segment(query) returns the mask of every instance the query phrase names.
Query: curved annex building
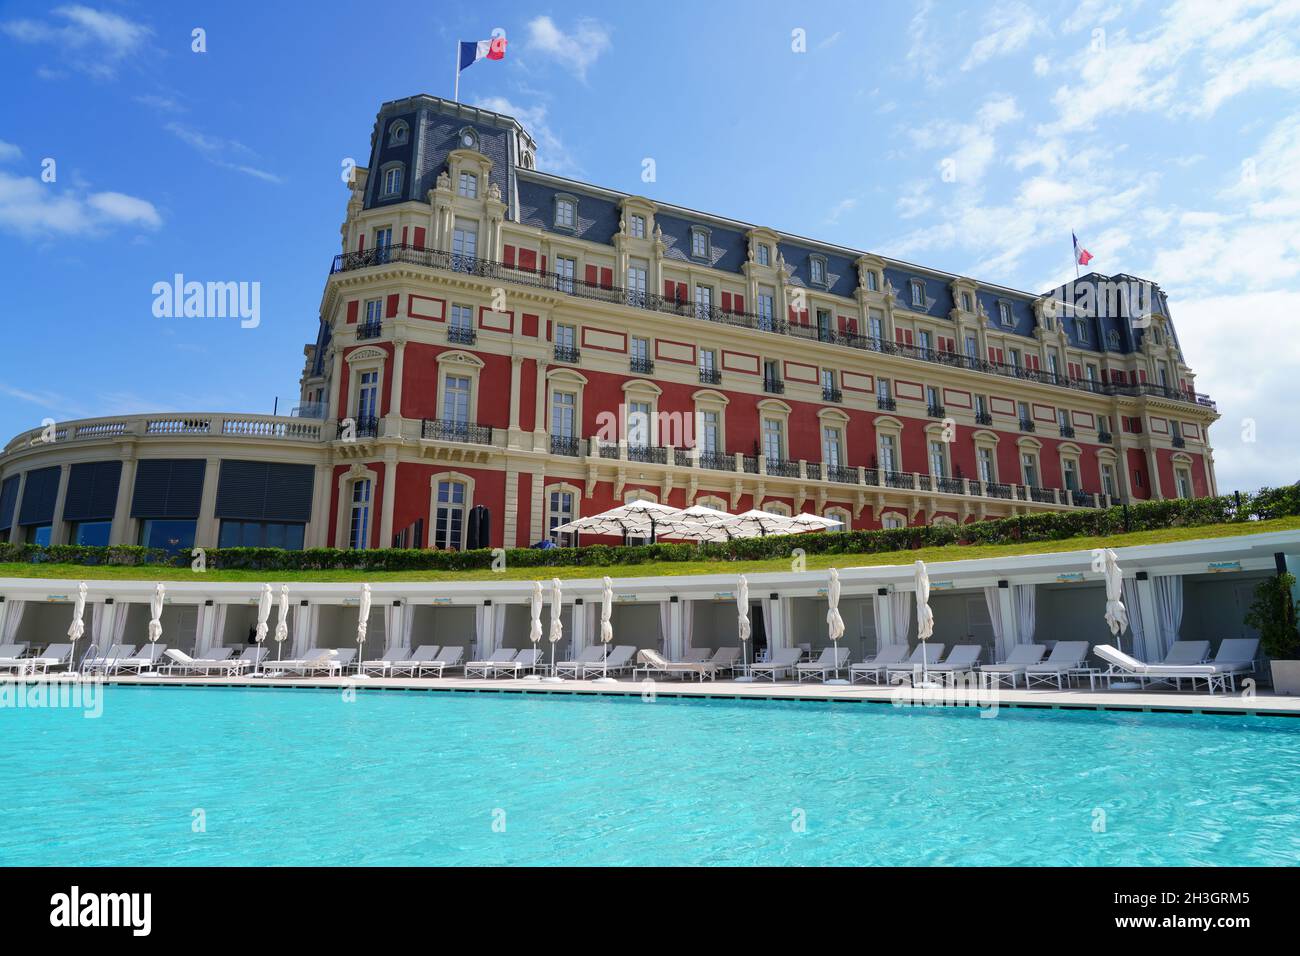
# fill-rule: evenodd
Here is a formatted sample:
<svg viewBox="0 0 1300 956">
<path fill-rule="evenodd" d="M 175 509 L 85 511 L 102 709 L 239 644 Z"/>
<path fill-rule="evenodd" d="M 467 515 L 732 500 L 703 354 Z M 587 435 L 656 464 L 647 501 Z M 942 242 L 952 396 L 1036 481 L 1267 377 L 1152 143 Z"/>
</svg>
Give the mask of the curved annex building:
<svg viewBox="0 0 1300 956">
<path fill-rule="evenodd" d="M 1217 416 L 1213 402 L 1196 392 L 1160 287 L 1131 276 L 1088 275 L 1068 289 L 1031 294 L 543 173 L 531 135 L 511 117 L 422 94 L 382 105 L 372 134 L 369 166 L 355 171 L 338 254 L 326 279 L 316 340 L 306 347 L 300 406 L 292 417 L 198 412 L 75 420 L 15 436 L 0 455 L 0 535 L 18 542 L 189 546 L 422 547 L 527 546 L 557 525 L 637 497 L 737 510 L 814 511 L 858 528 L 967 521 L 1033 511 L 1105 507 L 1118 501 L 1216 494 L 1208 427 Z"/>
</svg>

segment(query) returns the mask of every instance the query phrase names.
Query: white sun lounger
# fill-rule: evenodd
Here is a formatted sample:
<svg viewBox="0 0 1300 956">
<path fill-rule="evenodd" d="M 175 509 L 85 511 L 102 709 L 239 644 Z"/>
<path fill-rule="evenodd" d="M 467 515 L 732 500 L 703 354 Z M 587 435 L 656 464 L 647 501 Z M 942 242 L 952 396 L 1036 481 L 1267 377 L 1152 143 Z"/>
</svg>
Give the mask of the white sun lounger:
<svg viewBox="0 0 1300 956">
<path fill-rule="evenodd" d="M 682 658 L 682 662 L 693 663 L 701 663 L 709 661 L 713 653 L 711 649 L 707 648 L 698 648 L 693 647 L 687 648 Z"/>
<path fill-rule="evenodd" d="M 171 663 L 156 667 L 157 673 L 171 673 L 175 672 L 208 674 L 215 670 L 228 675 L 240 669 L 243 661 L 231 659 L 232 648 L 215 648 L 202 658 L 195 658 L 176 649 L 168 649 L 164 652 L 166 657 Z"/>
<path fill-rule="evenodd" d="M 805 676 L 818 676 L 823 682 L 827 679 L 827 675 L 838 671 L 847 667 L 851 651 L 845 647 L 826 647 L 822 652 L 817 661 L 796 664 L 797 679 L 801 683 Z"/>
<path fill-rule="evenodd" d="M 1205 680 L 1209 693 L 1213 694 L 1216 688 L 1227 691 L 1226 675 L 1216 672 L 1213 664 L 1170 665 L 1166 664 L 1145 664 L 1109 645 L 1097 645 L 1093 651 L 1110 666 L 1106 677 L 1122 676 L 1135 678 L 1141 683 L 1171 683 L 1180 688 L 1182 679 L 1190 679 L 1194 690 L 1196 679 Z"/>
<path fill-rule="evenodd" d="M 542 652 L 539 648 L 531 648 L 520 651 L 512 660 L 501 663 L 488 665 L 485 670 L 485 676 L 491 677 L 504 676 L 519 677 L 523 671 L 535 671 L 541 666 Z"/>
<path fill-rule="evenodd" d="M 437 645 L 428 644 L 419 646 L 409 653 L 403 660 L 392 662 L 388 670 L 390 676 L 399 676 L 403 674 L 414 677 L 421 663 L 433 661 L 441 648 Z"/>
<path fill-rule="evenodd" d="M 279 670 L 307 675 L 314 675 L 323 672 L 328 676 L 334 676 L 342 673 L 343 669 L 352 662 L 356 654 L 356 648 L 334 649 L 315 648 L 301 659 L 290 661 L 282 661 L 276 665 Z"/>
<path fill-rule="evenodd" d="M 1037 644 L 1018 644 L 1012 648 L 1005 661 L 992 664 L 981 665 L 979 670 L 982 675 L 990 675 L 984 683 L 997 686 L 1005 679 L 1010 679 L 1012 687 L 1016 687 L 1021 676 L 1025 674 L 1027 666 L 1040 663 L 1046 651 L 1045 645 Z"/>
<path fill-rule="evenodd" d="M 1235 691 L 1236 677 L 1241 674 L 1253 672 L 1256 666 L 1255 661 L 1260 641 L 1255 638 L 1249 639 L 1223 639 L 1214 658 L 1209 665 L 1214 668 L 1216 673 L 1224 676 L 1228 681 L 1230 689 Z"/>
<path fill-rule="evenodd" d="M 1209 640 L 1195 641 L 1183 641 L 1179 640 L 1172 643 L 1165 657 L 1161 663 L 1165 665 L 1180 665 L 1199 664 L 1207 662 L 1210 655 L 1210 644 Z"/>
<path fill-rule="evenodd" d="M 390 648 L 384 652 L 383 656 L 379 659 L 364 661 L 360 664 L 361 672 L 377 672 L 384 674 L 390 671 L 393 666 L 401 664 L 410 658 L 412 651 L 408 648 L 394 649 Z"/>
<path fill-rule="evenodd" d="M 28 660 L 23 656 L 27 649 L 27 644 L 23 643 L 0 645 L 0 668 L 21 668 L 27 666 Z"/>
<path fill-rule="evenodd" d="M 744 664 L 741 660 L 741 648 L 734 646 L 725 646 L 717 649 L 707 661 L 712 664 L 718 673 L 727 672 L 733 673 Z"/>
<path fill-rule="evenodd" d="M 485 659 L 466 663 L 464 671 L 464 677 L 469 678 L 477 675 L 484 678 L 489 677 L 489 672 L 493 665 L 507 663 L 513 660 L 518 653 L 518 649 L 499 648 Z"/>
<path fill-rule="evenodd" d="M 1084 666 L 1089 650 L 1089 643 L 1085 641 L 1057 641 L 1046 661 L 1025 666 L 1026 688 L 1032 687 L 1035 681 L 1039 683 L 1055 683 L 1058 689 L 1063 689 L 1065 680 L 1071 671 L 1078 670 Z"/>
<path fill-rule="evenodd" d="M 851 683 L 856 683 L 860 676 L 865 684 L 869 680 L 874 683 L 879 683 L 886 667 L 903 663 L 908 655 L 908 648 L 906 644 L 890 644 L 880 648 L 873 658 L 849 666 L 849 675 Z"/>
<path fill-rule="evenodd" d="M 434 672 L 434 676 L 442 678 L 444 670 L 460 667 L 465 648 L 462 646 L 444 646 L 432 660 L 421 662 L 417 670 L 417 676 L 424 676 L 426 670 Z"/>
<path fill-rule="evenodd" d="M 652 672 L 667 675 L 692 675 L 702 682 L 705 678 L 714 679 L 716 675 L 716 669 L 708 661 L 669 661 L 656 651 L 649 649 L 644 649 L 638 652 L 637 657 L 642 666 L 634 669 L 633 674 L 644 673 L 647 679 Z"/>
<path fill-rule="evenodd" d="M 926 641 L 918 643 L 906 661 L 886 666 L 884 671 L 887 681 L 891 683 L 900 682 L 902 677 L 909 677 L 918 676 L 922 673 L 924 656 L 924 666 L 926 670 L 942 658 L 946 644 Z"/>
<path fill-rule="evenodd" d="M 48 673 L 49 668 L 69 665 L 73 650 L 73 645 L 69 643 L 51 644 L 42 651 L 30 657 L 16 659 L 19 672 L 27 672 L 35 674 L 38 670 L 42 673 Z M 8 666 L 4 662 L 0 662 L 0 667 Z"/>
<path fill-rule="evenodd" d="M 943 661 L 931 665 L 927 668 L 930 673 L 949 674 L 958 674 L 969 673 L 978 667 L 983 648 L 979 645 L 968 644 L 954 646 Z"/>
<path fill-rule="evenodd" d="M 607 660 L 584 663 L 580 672 L 580 677 L 585 678 L 590 675 L 605 676 L 634 669 L 633 658 L 637 651 L 636 647 L 629 645 L 620 645 L 611 649 Z"/>
<path fill-rule="evenodd" d="M 135 654 L 136 644 L 114 644 L 102 655 L 90 661 L 85 665 L 84 670 L 88 672 L 101 671 L 106 674 L 111 672 L 121 661 L 130 659 Z"/>
<path fill-rule="evenodd" d="M 756 680 L 765 678 L 775 683 L 779 675 L 786 674 L 792 674 L 802 655 L 802 649 L 796 648 L 780 648 L 773 651 L 770 660 L 750 665 L 749 672 Z"/>
<path fill-rule="evenodd" d="M 132 673 L 139 674 L 147 670 L 154 670 L 169 645 L 155 642 L 146 643 L 140 653 L 125 660 L 119 660 L 113 668 L 113 672 Z"/>
<path fill-rule="evenodd" d="M 556 666 L 557 674 L 561 676 L 577 677 L 585 664 L 598 662 L 604 659 L 606 651 L 605 645 L 600 643 L 582 649 L 576 659 L 572 660 L 559 662 Z"/>
</svg>

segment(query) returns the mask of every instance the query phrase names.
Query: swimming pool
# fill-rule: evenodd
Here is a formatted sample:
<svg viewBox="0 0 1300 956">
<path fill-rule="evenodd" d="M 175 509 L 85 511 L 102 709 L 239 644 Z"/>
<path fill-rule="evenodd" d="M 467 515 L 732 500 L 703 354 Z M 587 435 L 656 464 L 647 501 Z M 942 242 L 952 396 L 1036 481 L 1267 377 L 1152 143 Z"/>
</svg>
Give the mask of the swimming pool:
<svg viewBox="0 0 1300 956">
<path fill-rule="evenodd" d="M 106 687 L 102 718 L 86 720 L 78 710 L 0 709 L 0 862 L 6 865 L 583 864 L 1294 864 L 1300 861 L 1300 719 L 1002 710 L 991 720 L 973 710 L 901 709 L 886 705 L 416 692 L 361 692 L 348 702 L 338 690 Z"/>
</svg>

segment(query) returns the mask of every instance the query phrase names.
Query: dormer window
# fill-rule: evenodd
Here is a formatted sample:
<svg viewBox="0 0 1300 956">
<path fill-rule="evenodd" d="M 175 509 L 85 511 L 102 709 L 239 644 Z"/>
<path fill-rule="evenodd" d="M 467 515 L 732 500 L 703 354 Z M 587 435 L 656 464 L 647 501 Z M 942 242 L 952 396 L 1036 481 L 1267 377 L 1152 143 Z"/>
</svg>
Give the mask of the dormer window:
<svg viewBox="0 0 1300 956">
<path fill-rule="evenodd" d="M 708 229 L 696 226 L 691 228 L 691 254 L 693 258 L 705 260 L 710 259 L 710 234 Z"/>
<path fill-rule="evenodd" d="M 998 309 L 1000 323 L 1004 326 L 1009 327 L 1014 325 L 1011 305 L 1006 302 L 998 302 Z"/>
<path fill-rule="evenodd" d="M 1119 350 L 1120 346 L 1120 337 L 1118 332 L 1112 329 L 1107 332 L 1106 341 L 1107 339 L 1107 347 L 1112 350 Z"/>
<path fill-rule="evenodd" d="M 1084 319 L 1078 319 L 1076 322 L 1076 329 L 1078 341 L 1082 344 L 1087 344 L 1090 340 L 1089 330 Z"/>
<path fill-rule="evenodd" d="M 873 270 L 868 270 L 866 274 L 867 290 L 873 292 L 878 291 L 879 285 L 879 281 L 877 272 Z"/>
<path fill-rule="evenodd" d="M 818 286 L 825 286 L 827 283 L 827 263 L 825 257 L 818 255 L 810 256 L 810 264 L 809 266 L 811 283 Z"/>
<path fill-rule="evenodd" d="M 570 196 L 557 196 L 555 200 L 554 213 L 554 226 L 558 229 L 575 230 L 577 217 L 577 199 Z"/>
<path fill-rule="evenodd" d="M 910 284 L 911 296 L 911 305 L 920 308 L 924 308 L 926 303 L 926 299 L 924 283 L 920 280 L 912 280 Z"/>
<path fill-rule="evenodd" d="M 404 167 L 400 164 L 394 164 L 384 168 L 381 184 L 381 194 L 384 198 L 399 196 L 402 190 Z"/>
<path fill-rule="evenodd" d="M 402 120 L 398 120 L 389 125 L 388 142 L 388 146 L 398 146 L 407 143 L 409 135 L 409 128 L 406 122 Z"/>
<path fill-rule="evenodd" d="M 771 263 L 771 251 L 770 246 L 764 243 L 758 243 L 756 250 L 756 260 L 758 265 L 763 266 L 769 266 Z"/>
<path fill-rule="evenodd" d="M 458 186 L 457 191 L 459 196 L 469 199 L 476 199 L 478 194 L 478 178 L 475 174 L 468 172 L 460 172 L 458 179 Z"/>
<path fill-rule="evenodd" d="M 645 238 L 647 224 L 645 216 L 638 214 L 632 214 L 628 219 L 629 234 L 632 238 L 639 239 Z"/>
<path fill-rule="evenodd" d="M 971 294 L 968 292 L 962 292 L 960 297 L 962 310 L 966 312 L 972 312 L 972 303 Z"/>
</svg>

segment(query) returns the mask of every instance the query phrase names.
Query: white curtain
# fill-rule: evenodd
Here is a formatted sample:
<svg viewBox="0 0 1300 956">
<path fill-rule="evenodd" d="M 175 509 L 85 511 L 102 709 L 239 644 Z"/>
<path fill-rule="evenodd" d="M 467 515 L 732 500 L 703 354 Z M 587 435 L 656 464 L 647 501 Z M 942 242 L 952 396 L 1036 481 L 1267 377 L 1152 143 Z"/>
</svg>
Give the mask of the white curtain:
<svg viewBox="0 0 1300 956">
<path fill-rule="evenodd" d="M 224 639 L 224 634 L 228 605 L 199 605 L 194 649 L 193 653 L 195 657 L 200 657 L 208 653 Z"/>
<path fill-rule="evenodd" d="M 19 600 L 0 603 L 0 617 L 2 621 L 0 625 L 0 643 L 7 644 L 13 644 L 24 614 L 26 601 Z"/>
<path fill-rule="evenodd" d="M 1183 612 L 1183 578 L 1179 575 L 1152 577 L 1151 583 L 1155 600 L 1155 615 L 1159 630 L 1159 655 L 1152 660 L 1163 660 L 1173 643 L 1178 640 Z"/>
<path fill-rule="evenodd" d="M 1131 635 L 1131 651 L 1133 656 L 1145 661 L 1154 660 L 1146 643 L 1146 639 L 1137 584 L 1135 580 L 1125 578 L 1122 583 L 1123 601 L 1126 607 Z M 1118 639 L 1121 643 L 1124 636 L 1120 635 Z"/>
<path fill-rule="evenodd" d="M 590 602 L 585 605 L 585 633 L 588 644 L 596 644 L 599 640 L 599 620 L 600 606 L 599 602 Z"/>
<path fill-rule="evenodd" d="M 110 636 L 110 645 L 122 643 L 129 619 L 131 607 L 129 603 L 119 602 L 114 604 L 115 609 Z"/>
<path fill-rule="evenodd" d="M 569 659 L 576 659 L 587 646 L 587 631 L 588 609 L 585 604 L 579 605 L 575 602 L 571 616 L 570 637 Z"/>
<path fill-rule="evenodd" d="M 689 600 L 682 600 L 682 613 L 681 638 L 683 657 L 692 649 L 692 643 L 694 612 L 694 602 Z"/>
<path fill-rule="evenodd" d="M 1022 644 L 1032 644 L 1036 629 L 1036 585 L 1013 585 L 1011 595 L 1016 617 L 1017 632 L 1018 642 Z"/>
<path fill-rule="evenodd" d="M 668 660 L 673 660 L 671 649 L 672 639 L 671 600 L 660 600 L 659 605 L 660 630 L 661 646 L 660 651 Z"/>
<path fill-rule="evenodd" d="M 1009 654 L 1011 649 L 1007 631 L 1004 625 L 1000 601 L 1000 588 L 993 586 L 983 588 L 986 604 L 995 638 L 997 653 L 999 660 L 1005 660 Z"/>
<path fill-rule="evenodd" d="M 475 648 L 471 656 L 477 660 L 486 660 L 495 649 L 493 638 L 495 631 L 493 627 L 496 605 L 487 605 L 480 603 L 475 608 Z"/>
<path fill-rule="evenodd" d="M 774 601 L 769 598 L 763 601 L 764 622 L 768 640 L 769 660 L 771 652 L 780 649 L 790 647 L 789 608 L 790 610 L 789 598 L 779 597 Z"/>
<path fill-rule="evenodd" d="M 100 602 L 93 602 L 90 607 L 91 616 L 90 637 L 90 646 L 98 648 L 106 623 L 111 623 L 108 610 L 111 606 Z"/>
<path fill-rule="evenodd" d="M 872 599 L 873 617 L 877 643 L 877 650 L 894 643 L 894 634 L 892 626 L 887 625 L 885 618 L 888 606 L 887 597 L 883 598 L 878 595 L 873 595 Z"/>
<path fill-rule="evenodd" d="M 197 608 L 193 647 L 191 654 L 195 657 L 201 657 L 206 650 L 205 629 L 214 609 L 205 604 L 200 604 Z"/>
<path fill-rule="evenodd" d="M 913 609 L 916 599 L 915 592 L 895 592 L 890 595 L 893 630 L 893 637 L 890 643 L 901 644 L 907 644 Z"/>
<path fill-rule="evenodd" d="M 759 600 L 767 643 L 765 658 L 759 658 L 756 651 L 756 660 L 769 659 L 773 650 L 778 646 L 776 642 L 780 640 L 779 623 L 775 623 L 779 618 L 779 609 L 773 607 L 773 602 L 768 598 L 763 598 Z"/>
<path fill-rule="evenodd" d="M 386 639 L 385 656 L 390 651 L 400 649 L 407 649 L 410 645 L 411 626 L 413 617 L 412 609 L 405 605 L 395 605 L 390 604 L 384 606 L 384 622 Z"/>
<path fill-rule="evenodd" d="M 504 632 L 507 620 L 508 607 L 505 605 L 493 604 L 492 627 L 493 650 L 503 646 Z"/>
<path fill-rule="evenodd" d="M 305 606 L 298 604 L 293 607 L 292 647 L 289 655 L 290 659 L 299 659 L 315 646 L 318 631 L 319 615 L 320 609 L 318 605 L 309 605 Z M 223 605 L 221 612 L 224 617 L 225 608 Z"/>
</svg>

